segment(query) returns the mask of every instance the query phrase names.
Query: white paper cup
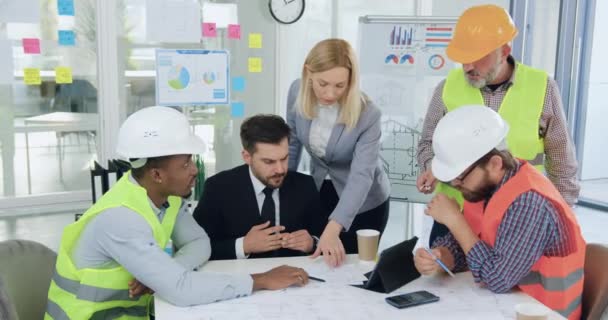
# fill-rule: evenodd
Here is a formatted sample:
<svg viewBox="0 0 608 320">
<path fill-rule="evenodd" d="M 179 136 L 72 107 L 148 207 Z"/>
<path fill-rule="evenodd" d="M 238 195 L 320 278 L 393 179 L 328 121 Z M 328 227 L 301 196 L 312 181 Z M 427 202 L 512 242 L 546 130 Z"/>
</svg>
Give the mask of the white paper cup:
<svg viewBox="0 0 608 320">
<path fill-rule="evenodd" d="M 362 229 L 357 231 L 358 255 L 360 260 L 365 261 L 374 261 L 377 255 L 378 247 L 380 232 L 376 230 L 370 229 Z"/>
<path fill-rule="evenodd" d="M 516 320 L 544 320 L 548 319 L 548 317 L 550 310 L 545 306 L 541 304 L 537 303 L 520 303 L 515 306 L 516 316 Z"/>
</svg>

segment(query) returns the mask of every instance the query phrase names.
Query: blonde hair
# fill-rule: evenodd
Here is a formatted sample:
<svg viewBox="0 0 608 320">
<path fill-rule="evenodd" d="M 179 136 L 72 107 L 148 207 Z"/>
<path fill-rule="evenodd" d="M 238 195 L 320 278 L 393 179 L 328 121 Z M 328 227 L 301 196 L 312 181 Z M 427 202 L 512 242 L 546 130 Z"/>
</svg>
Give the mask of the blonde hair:
<svg viewBox="0 0 608 320">
<path fill-rule="evenodd" d="M 298 97 L 298 112 L 304 117 L 308 119 L 312 119 L 316 117 L 316 112 L 317 98 L 313 90 L 312 85 L 311 73 L 323 72 L 338 67 L 343 67 L 349 70 L 349 79 L 346 91 L 339 100 L 340 108 L 340 114 L 337 121 L 344 124 L 349 129 L 355 127 L 366 104 L 366 98 L 361 92 L 359 88 L 359 72 L 358 65 L 354 51 L 351 46 L 347 41 L 340 39 L 326 39 L 316 44 L 307 55 L 302 70 L 302 79 Z"/>
</svg>

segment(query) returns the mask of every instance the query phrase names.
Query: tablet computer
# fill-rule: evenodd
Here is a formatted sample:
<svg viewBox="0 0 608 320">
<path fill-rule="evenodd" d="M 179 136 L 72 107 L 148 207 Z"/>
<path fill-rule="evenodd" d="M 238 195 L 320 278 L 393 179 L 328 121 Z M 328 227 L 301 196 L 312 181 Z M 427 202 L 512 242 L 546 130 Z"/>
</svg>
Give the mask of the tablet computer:
<svg viewBox="0 0 608 320">
<path fill-rule="evenodd" d="M 389 293 L 418 278 L 420 274 L 415 267 L 412 252 L 418 240 L 417 236 L 410 239 L 406 240 L 382 251 L 375 267 L 371 272 L 365 275 L 369 279 L 360 285 L 352 285 L 357 287 L 383 293 Z"/>
</svg>

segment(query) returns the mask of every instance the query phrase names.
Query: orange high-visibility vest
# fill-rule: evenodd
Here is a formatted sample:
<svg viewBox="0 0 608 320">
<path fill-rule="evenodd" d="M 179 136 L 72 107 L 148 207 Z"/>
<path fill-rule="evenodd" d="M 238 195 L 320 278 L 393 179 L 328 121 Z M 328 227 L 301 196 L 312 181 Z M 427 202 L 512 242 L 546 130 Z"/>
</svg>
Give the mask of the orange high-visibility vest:
<svg viewBox="0 0 608 320">
<path fill-rule="evenodd" d="M 532 267 L 528 274 L 518 283 L 518 287 L 523 291 L 557 312 L 569 319 L 581 319 L 581 303 L 584 277 L 583 272 L 585 256 L 585 242 L 582 237 L 577 221 L 572 210 L 559 193 L 552 183 L 529 163 L 522 161 L 519 171 L 502 186 L 497 191 L 492 197 L 484 210 L 483 201 L 472 203 L 465 201 L 464 206 L 464 215 L 473 232 L 478 235 L 480 239 L 492 247 L 494 247 L 498 229 L 508 208 L 520 194 L 533 190 L 549 200 L 556 209 L 571 237 L 571 243 L 566 245 L 570 248 L 574 248 L 573 252 L 564 257 L 551 256 L 542 256 Z"/>
</svg>

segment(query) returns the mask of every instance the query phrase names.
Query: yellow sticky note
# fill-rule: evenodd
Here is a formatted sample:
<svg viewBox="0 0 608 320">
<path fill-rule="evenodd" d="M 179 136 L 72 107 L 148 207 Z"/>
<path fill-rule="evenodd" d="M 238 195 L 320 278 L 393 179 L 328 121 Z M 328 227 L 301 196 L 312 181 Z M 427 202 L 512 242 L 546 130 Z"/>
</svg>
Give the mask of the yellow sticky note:
<svg viewBox="0 0 608 320">
<path fill-rule="evenodd" d="M 40 69 L 36 68 L 24 68 L 23 75 L 24 73 L 24 81 L 26 85 L 40 85 L 41 83 Z"/>
<path fill-rule="evenodd" d="M 258 33 L 250 33 L 249 36 L 249 48 L 262 48 L 262 34 Z"/>
<path fill-rule="evenodd" d="M 252 73 L 258 73 L 262 72 L 262 59 L 258 57 L 252 57 L 248 58 L 248 71 Z"/>
<path fill-rule="evenodd" d="M 56 79 L 56 83 L 61 84 L 71 84 L 73 81 L 71 68 L 69 67 L 56 67 L 55 70 Z"/>
</svg>

